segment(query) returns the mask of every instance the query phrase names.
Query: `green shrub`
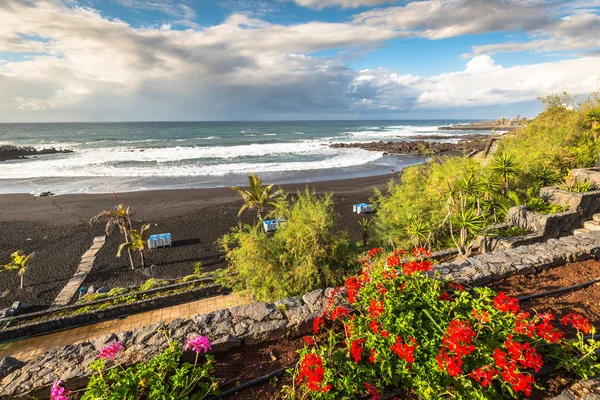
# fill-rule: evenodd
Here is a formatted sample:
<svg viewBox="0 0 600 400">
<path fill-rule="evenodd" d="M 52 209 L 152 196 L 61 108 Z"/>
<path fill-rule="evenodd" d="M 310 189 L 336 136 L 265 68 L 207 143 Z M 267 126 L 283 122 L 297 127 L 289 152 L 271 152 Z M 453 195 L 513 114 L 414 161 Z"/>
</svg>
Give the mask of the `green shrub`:
<svg viewBox="0 0 600 400">
<path fill-rule="evenodd" d="M 94 301 L 103 299 L 107 297 L 108 297 L 108 293 L 94 293 L 92 294 L 88 294 L 79 299 L 78 302 L 85 303 L 89 303 Z"/>
<path fill-rule="evenodd" d="M 527 204 L 527 208 L 532 211 L 542 214 L 550 214 L 562 212 L 567 210 L 569 206 L 565 206 L 556 204 L 551 204 L 547 203 L 544 199 L 538 198 L 534 198 L 529 200 Z"/>
<path fill-rule="evenodd" d="M 229 266 L 228 274 L 218 278 L 220 282 L 237 290 L 249 290 L 257 300 L 272 300 L 305 293 L 313 289 L 340 284 L 348 262 L 348 242 L 345 234 L 334 230 L 336 216 L 334 212 L 332 196 L 328 194 L 320 197 L 307 189 L 303 192 L 298 192 L 295 200 L 289 201 L 288 196 L 281 196 L 272 215 L 286 220 L 273 234 L 265 234 L 260 226 L 240 225 L 221 238 L 219 242 Z"/>
<path fill-rule="evenodd" d="M 129 290 L 129 289 L 118 287 L 116 287 L 112 289 L 107 293 L 108 297 L 114 297 L 119 296 L 128 292 Z"/>
<path fill-rule="evenodd" d="M 494 229 L 486 231 L 485 234 L 489 236 L 498 236 L 506 238 L 511 238 L 525 235 L 531 232 L 527 231 L 529 230 L 516 226 L 511 226 L 499 229 Z"/>
<path fill-rule="evenodd" d="M 152 278 L 150 279 L 149 279 L 143 284 L 139 287 L 139 291 L 144 291 L 153 289 L 165 286 L 170 282 L 162 279 Z"/>
<path fill-rule="evenodd" d="M 203 273 L 203 267 L 200 261 L 194 263 L 194 275 L 201 276 Z"/>
<path fill-rule="evenodd" d="M 91 377 L 82 397 L 81 400 L 102 399 L 112 400 L 123 399 L 139 399 L 143 398 L 156 399 L 193 399 L 200 400 L 205 398 L 212 393 L 217 393 L 217 381 L 211 374 L 214 368 L 214 360 L 212 356 L 208 355 L 203 356 L 207 361 L 193 364 L 181 362 L 183 351 L 179 344 L 171 341 L 164 352 L 147 362 L 142 362 L 128 368 L 107 368 L 105 359 L 101 358 L 93 362 L 90 368 L 98 373 Z"/>
</svg>

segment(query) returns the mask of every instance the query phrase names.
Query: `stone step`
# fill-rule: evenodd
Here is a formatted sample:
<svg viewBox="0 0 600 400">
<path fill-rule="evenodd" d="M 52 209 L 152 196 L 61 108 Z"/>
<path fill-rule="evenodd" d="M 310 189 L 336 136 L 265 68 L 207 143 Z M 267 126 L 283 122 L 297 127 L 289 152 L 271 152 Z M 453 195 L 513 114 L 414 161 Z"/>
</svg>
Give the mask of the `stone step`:
<svg viewBox="0 0 600 400">
<path fill-rule="evenodd" d="M 600 213 L 595 213 L 597 214 L 594 214 L 592 218 L 593 218 L 594 221 L 599 222 L 600 222 Z"/>
<path fill-rule="evenodd" d="M 600 222 L 592 221 L 587 221 L 585 222 L 584 223 L 584 228 L 591 230 L 600 231 Z"/>
<path fill-rule="evenodd" d="M 592 231 L 590 229 L 582 228 L 578 228 L 580 229 L 575 229 L 573 233 L 574 235 L 578 235 L 588 233 Z"/>
</svg>

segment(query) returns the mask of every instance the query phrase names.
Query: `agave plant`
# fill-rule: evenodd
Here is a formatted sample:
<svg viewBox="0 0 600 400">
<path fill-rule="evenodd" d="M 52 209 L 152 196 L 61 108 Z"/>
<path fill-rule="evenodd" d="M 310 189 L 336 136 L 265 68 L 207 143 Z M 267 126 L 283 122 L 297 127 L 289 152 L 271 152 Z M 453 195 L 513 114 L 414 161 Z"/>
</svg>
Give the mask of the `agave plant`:
<svg viewBox="0 0 600 400">
<path fill-rule="evenodd" d="M 485 226 L 485 220 L 482 216 L 478 215 L 475 209 L 468 207 L 461 192 L 458 199 L 451 199 L 449 209 L 450 235 L 459 252 L 459 256 L 468 256 L 471 252 L 473 242 L 467 244 L 469 235 L 474 235 L 480 232 Z M 459 235 L 458 241 L 457 241 L 453 232 L 457 228 Z"/>
<path fill-rule="evenodd" d="M 509 185 L 509 181 L 515 178 L 518 174 L 519 170 L 513 157 L 509 155 L 504 153 L 500 153 L 495 156 L 492 162 L 491 169 L 494 174 L 502 180 L 503 184 L 503 193 L 507 192 Z"/>
<path fill-rule="evenodd" d="M 363 241 L 363 245 L 366 250 L 367 246 L 372 224 L 372 219 L 366 218 L 364 218 L 359 221 L 359 225 L 361 229 L 361 232 Z"/>
<path fill-rule="evenodd" d="M 129 232 L 131 228 L 131 213 L 129 207 L 125 208 L 124 204 L 119 204 L 115 211 L 103 211 L 101 212 L 90 220 L 90 224 L 102 221 L 106 221 L 105 233 L 108 237 L 113 231 L 115 227 L 118 227 L 120 231 L 124 234 L 125 242 L 129 241 Z M 127 249 L 131 267 L 133 270 L 134 265 L 130 249 Z"/>
<path fill-rule="evenodd" d="M 232 189 L 238 193 L 243 199 L 245 203 L 243 204 L 238 213 L 239 217 L 247 209 L 256 209 L 257 213 L 257 217 L 259 221 L 263 221 L 263 216 L 264 208 L 268 206 L 276 206 L 274 199 L 283 193 L 281 190 L 273 191 L 274 184 L 263 187 L 261 179 L 256 175 L 253 174 L 248 176 L 249 189 L 244 189 L 237 186 L 233 186 Z"/>
<path fill-rule="evenodd" d="M 129 232 L 129 236 L 130 240 L 120 245 L 117 253 L 117 257 L 121 256 L 123 250 L 126 249 L 129 251 L 138 251 L 140 255 L 142 268 L 145 267 L 144 248 L 145 250 L 146 241 L 144 236 L 146 232 L 150 227 L 150 224 L 145 224 L 140 231 L 132 228 Z"/>
<path fill-rule="evenodd" d="M 23 289 L 24 285 L 24 276 L 27 270 L 28 264 L 31 259 L 35 253 L 32 253 L 28 255 L 19 250 L 10 254 L 11 262 L 3 266 L 0 271 L 16 270 L 20 278 L 20 288 Z"/>
<path fill-rule="evenodd" d="M 588 111 L 586 116 L 588 121 L 591 122 L 592 126 L 592 130 L 597 131 L 600 126 L 600 108 L 596 108 Z"/>
<path fill-rule="evenodd" d="M 408 215 L 404 220 L 405 230 L 407 234 L 413 243 L 415 247 L 423 247 L 424 244 L 428 244 L 431 240 L 432 230 L 430 226 L 419 217 L 414 215 Z"/>
</svg>

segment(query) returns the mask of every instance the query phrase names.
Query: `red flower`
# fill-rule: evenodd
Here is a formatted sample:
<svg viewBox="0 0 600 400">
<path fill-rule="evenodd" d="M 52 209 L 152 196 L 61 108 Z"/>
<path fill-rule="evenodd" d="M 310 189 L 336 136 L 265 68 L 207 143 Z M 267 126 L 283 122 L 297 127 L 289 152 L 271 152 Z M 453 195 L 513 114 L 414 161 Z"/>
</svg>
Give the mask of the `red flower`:
<svg viewBox="0 0 600 400">
<path fill-rule="evenodd" d="M 330 318 L 332 321 L 346 316 L 349 315 L 349 309 L 343 306 L 338 306 L 330 312 Z"/>
<path fill-rule="evenodd" d="M 446 292 L 444 292 L 440 294 L 437 299 L 440 301 L 451 301 L 455 300 L 451 297 L 451 295 Z"/>
<path fill-rule="evenodd" d="M 505 292 L 501 292 L 493 299 L 494 303 L 494 307 L 500 311 L 505 313 L 509 312 L 515 314 L 517 314 L 520 309 L 518 299 L 508 296 Z"/>
<path fill-rule="evenodd" d="M 535 331 L 536 335 L 544 339 L 551 344 L 557 343 L 564 337 L 564 333 L 557 329 L 548 322 L 543 322 L 535 326 Z"/>
<path fill-rule="evenodd" d="M 522 366 L 526 368 L 530 368 L 537 372 L 538 372 L 543 365 L 542 357 L 530 343 L 526 342 L 522 344 L 513 341 L 512 335 L 508 335 L 505 345 L 511 358 L 514 363 L 518 362 Z"/>
<path fill-rule="evenodd" d="M 401 266 L 402 262 L 401 258 L 396 254 L 393 255 L 387 258 L 387 265 L 390 267 L 396 267 Z"/>
<path fill-rule="evenodd" d="M 561 324 L 565 326 L 569 324 L 578 330 L 588 335 L 593 329 L 588 319 L 583 316 L 579 314 L 574 313 L 570 313 L 562 317 Z"/>
<path fill-rule="evenodd" d="M 372 299 L 370 301 L 370 305 L 368 310 L 372 317 L 375 318 L 379 317 L 384 311 L 384 305 L 382 301 L 376 301 Z"/>
<path fill-rule="evenodd" d="M 449 350 L 460 356 L 470 354 L 476 349 L 471 343 L 476 334 L 470 326 L 468 321 L 451 320 L 443 338 L 443 345 Z"/>
<path fill-rule="evenodd" d="M 385 295 L 388 291 L 388 290 L 383 283 L 379 283 L 376 287 L 378 292 L 383 295 Z M 384 271 L 384 275 L 386 272 L 387 271 Z"/>
<path fill-rule="evenodd" d="M 375 349 L 371 349 L 371 350 L 369 358 L 369 363 L 373 364 L 375 361 L 376 356 L 376 352 Z"/>
<path fill-rule="evenodd" d="M 303 339 L 309 346 L 313 344 L 314 343 L 312 339 L 308 336 L 304 336 Z"/>
<path fill-rule="evenodd" d="M 491 384 L 493 379 L 499 372 L 490 365 L 485 365 L 470 372 L 471 378 L 481 384 L 484 388 Z"/>
<path fill-rule="evenodd" d="M 383 252 L 383 248 L 379 247 L 377 248 L 372 248 L 369 252 L 368 254 L 369 258 L 373 258 L 379 254 Z"/>
<path fill-rule="evenodd" d="M 376 319 L 372 317 L 371 320 L 370 324 L 369 322 L 369 327 L 374 334 L 378 333 L 378 327 Z"/>
<path fill-rule="evenodd" d="M 363 283 L 358 277 L 354 276 L 353 276 L 346 279 L 345 284 L 346 292 L 347 290 L 348 299 L 350 303 L 354 303 L 356 300 L 356 296 L 362 287 Z"/>
<path fill-rule="evenodd" d="M 409 276 L 416 272 L 425 272 L 429 271 L 433 269 L 433 263 L 428 260 L 423 260 L 419 261 L 409 261 L 403 265 L 403 273 L 408 276 Z"/>
<path fill-rule="evenodd" d="M 319 332 L 320 326 L 324 325 L 325 323 L 324 317 L 325 316 L 321 315 L 315 318 L 313 322 L 313 329 L 315 334 Z"/>
<path fill-rule="evenodd" d="M 364 270 L 362 270 L 361 273 L 361 277 L 363 281 L 363 283 L 369 283 L 371 281 L 370 277 L 366 271 Z"/>
<path fill-rule="evenodd" d="M 380 334 L 383 338 L 387 338 L 389 337 L 389 333 L 386 331 L 381 331 Z"/>
<path fill-rule="evenodd" d="M 499 348 L 495 348 L 494 354 L 493 357 L 495 361 L 495 365 L 500 369 L 506 369 L 507 367 L 507 353 L 503 352 Z"/>
<path fill-rule="evenodd" d="M 415 257 L 421 257 L 419 256 L 426 257 L 430 257 L 431 255 L 431 253 L 427 251 L 427 249 L 423 247 L 417 247 L 412 250 L 414 258 Z"/>
<path fill-rule="evenodd" d="M 330 309 L 332 306 L 336 296 L 340 293 L 342 288 L 340 287 L 336 287 L 328 296 L 328 301 L 326 309 Z"/>
<path fill-rule="evenodd" d="M 363 343 L 367 340 L 363 338 L 364 339 L 357 339 L 351 342 L 350 355 L 353 360 L 357 363 L 361 362 L 363 350 Z"/>
<path fill-rule="evenodd" d="M 402 343 L 402 338 L 397 335 L 395 344 L 391 346 L 391 350 L 400 358 L 405 360 L 409 363 L 413 363 L 415 359 L 414 358 L 414 353 L 417 346 L 414 337 L 411 336 L 410 339 L 412 345 Z"/>
<path fill-rule="evenodd" d="M 449 286 L 449 289 L 454 291 L 463 292 L 465 291 L 465 287 L 461 284 L 457 282 L 450 282 L 448 288 Z"/>
<path fill-rule="evenodd" d="M 505 382 L 511 384 L 512 388 L 516 392 L 523 392 L 528 397 L 531 393 L 534 379 L 531 375 L 518 372 L 518 370 L 514 369 L 509 369 L 502 372 L 502 377 Z"/>
<path fill-rule="evenodd" d="M 489 323 L 490 321 L 490 313 L 486 311 L 481 311 L 473 309 L 471 313 L 473 318 L 478 320 L 482 323 Z"/>
<path fill-rule="evenodd" d="M 323 360 L 315 354 L 311 353 L 306 355 L 300 364 L 299 373 L 297 380 L 297 384 L 300 385 L 306 378 L 308 391 L 319 391 L 326 392 L 331 389 L 331 384 L 324 387 L 321 386 L 324 376 Z"/>
<path fill-rule="evenodd" d="M 369 394 L 371 396 L 371 400 L 379 400 L 381 399 L 381 395 L 379 394 L 378 389 L 376 386 L 372 385 L 367 382 L 366 381 L 364 385 L 368 392 L 368 396 Z"/>
<path fill-rule="evenodd" d="M 541 313 L 536 316 L 541 320 L 545 322 L 549 322 L 554 320 L 555 318 L 555 317 L 552 312 L 548 312 L 544 313 Z"/>
<path fill-rule="evenodd" d="M 455 377 L 459 376 L 462 372 L 461 365 L 462 367 L 462 359 L 458 356 L 448 356 L 443 348 L 440 351 L 440 352 L 436 358 L 437 360 L 438 366 L 441 371 L 447 371 L 448 375 Z"/>
<path fill-rule="evenodd" d="M 402 290 L 406 290 L 405 289 L 407 285 L 408 284 L 404 283 L 399 287 L 401 291 Z"/>
</svg>

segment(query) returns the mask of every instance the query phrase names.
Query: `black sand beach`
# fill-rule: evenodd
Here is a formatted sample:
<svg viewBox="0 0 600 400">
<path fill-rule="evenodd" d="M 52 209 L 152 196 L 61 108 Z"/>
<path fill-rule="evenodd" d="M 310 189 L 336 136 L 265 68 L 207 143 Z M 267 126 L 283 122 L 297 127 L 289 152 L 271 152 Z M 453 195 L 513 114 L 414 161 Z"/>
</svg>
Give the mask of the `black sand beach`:
<svg viewBox="0 0 600 400">
<path fill-rule="evenodd" d="M 157 264 L 160 278 L 176 278 L 192 273 L 194 262 L 201 261 L 205 271 L 210 271 L 224 266 L 214 242 L 238 222 L 237 212 L 242 203 L 238 195 L 229 188 L 215 188 L 118 193 L 115 201 L 112 194 L 77 194 L 37 198 L 24 194 L 0 195 L 0 263 L 8 263 L 10 253 L 18 249 L 36 253 L 25 276 L 25 288 L 20 291 L 18 278 L 14 270 L 0 274 L 0 307 L 8 307 L 15 299 L 39 306 L 48 306 L 76 271 L 81 256 L 91 244 L 94 236 L 103 235 L 104 225 L 90 226 L 89 219 L 101 211 L 112 209 L 119 203 L 131 206 L 134 224 L 138 228 L 144 223 L 152 223 L 150 234 L 170 232 L 173 236 L 174 247 L 147 252 L 147 264 Z M 349 232 L 352 240 L 360 240 L 359 217 L 352 213 L 352 204 L 367 201 L 373 194 L 373 187 L 384 191 L 389 181 L 398 174 L 373 177 L 312 183 L 307 185 L 320 193 L 333 192 L 339 219 L 338 228 Z M 83 285 L 122 287 L 142 284 L 148 278 L 138 270 L 131 270 L 126 256 L 115 258 L 116 251 L 123 238 L 116 229 L 97 255 L 95 265 Z M 292 193 L 305 188 L 306 184 L 280 185 L 286 191 Z M 245 222 L 251 222 L 255 216 L 250 209 L 242 218 Z"/>
</svg>

